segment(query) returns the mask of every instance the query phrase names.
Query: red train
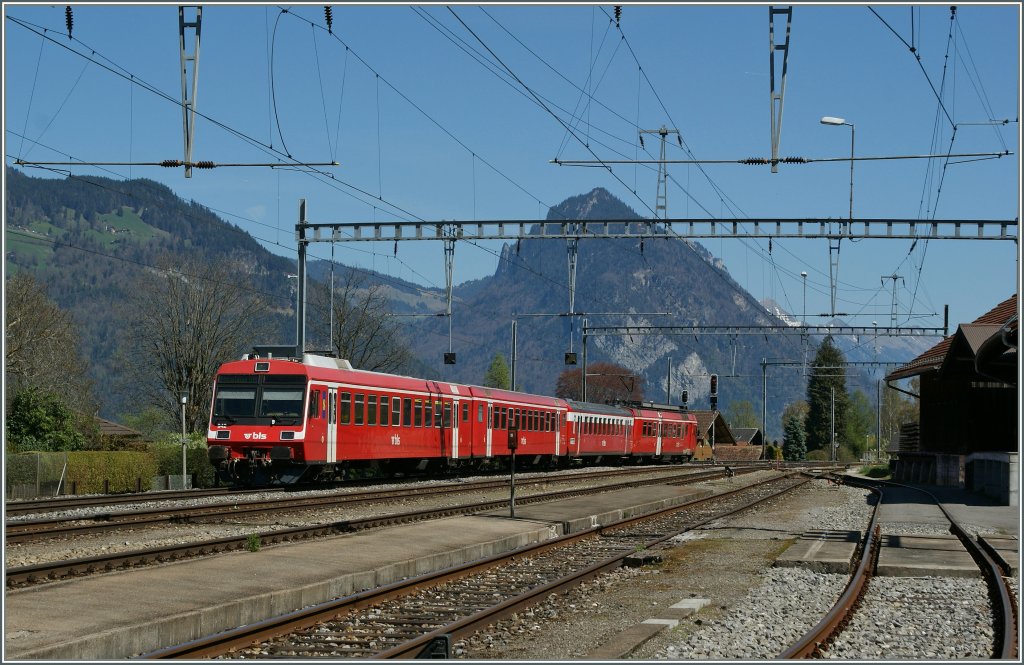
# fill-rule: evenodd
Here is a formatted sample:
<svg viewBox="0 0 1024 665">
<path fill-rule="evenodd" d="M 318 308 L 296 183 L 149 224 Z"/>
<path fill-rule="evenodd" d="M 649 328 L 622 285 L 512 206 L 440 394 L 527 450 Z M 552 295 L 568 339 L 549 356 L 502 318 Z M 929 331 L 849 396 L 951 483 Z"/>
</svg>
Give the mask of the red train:
<svg viewBox="0 0 1024 665">
<path fill-rule="evenodd" d="M 563 467 L 573 463 L 676 462 L 691 460 L 696 446 L 696 418 L 678 408 L 645 404 L 617 406 L 587 403 L 497 389 L 356 370 L 345 360 L 307 354 L 301 360 L 252 356 L 224 364 L 217 373 L 208 434 L 208 456 L 223 481 L 245 485 L 290 484 L 343 478 L 355 469 L 370 469 L 385 475 L 451 469 L 507 468 L 510 460 L 509 429 L 517 429 L 516 465 Z"/>
</svg>

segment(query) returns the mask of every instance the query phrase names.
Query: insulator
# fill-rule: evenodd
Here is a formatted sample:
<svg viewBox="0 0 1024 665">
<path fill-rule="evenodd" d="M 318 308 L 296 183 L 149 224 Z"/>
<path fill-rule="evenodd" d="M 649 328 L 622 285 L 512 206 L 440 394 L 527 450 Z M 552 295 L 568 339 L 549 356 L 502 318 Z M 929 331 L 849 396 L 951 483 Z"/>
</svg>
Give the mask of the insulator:
<svg viewBox="0 0 1024 665">
<path fill-rule="evenodd" d="M 614 6 L 614 14 L 616 23 L 616 27 L 619 27 L 620 20 L 622 11 L 622 7 L 619 5 Z"/>
<path fill-rule="evenodd" d="M 163 160 L 160 164 L 161 167 L 176 167 L 184 165 L 180 160 L 173 160 L 169 159 L 167 160 Z"/>
<path fill-rule="evenodd" d="M 333 21 L 332 12 L 332 7 L 328 5 L 329 6 L 324 6 L 324 10 L 325 18 L 329 33 L 333 34 L 332 33 L 332 25 Z"/>
<path fill-rule="evenodd" d="M 65 14 L 66 16 L 66 23 L 69 40 L 72 38 L 73 18 L 73 12 L 71 6 L 66 6 Z"/>
<path fill-rule="evenodd" d="M 750 165 L 765 165 L 769 163 L 769 160 L 766 158 L 752 158 L 754 157 L 741 160 L 740 163 Z"/>
<path fill-rule="evenodd" d="M 769 242 L 768 246 L 769 254 L 773 253 L 772 252 L 772 240 L 773 239 L 769 238 Z"/>
<path fill-rule="evenodd" d="M 642 135 L 643 134 L 639 135 L 639 139 L 641 147 L 644 148 L 644 141 Z"/>
<path fill-rule="evenodd" d="M 681 135 L 677 133 L 677 142 L 680 147 L 682 147 L 683 146 L 681 138 Z"/>
<path fill-rule="evenodd" d="M 192 164 L 193 168 L 204 169 L 210 169 L 215 168 L 215 162 L 206 160 L 208 161 L 199 161 Z"/>
<path fill-rule="evenodd" d="M 784 163 L 791 164 L 803 164 L 808 162 L 808 159 L 803 157 L 787 157 L 780 160 Z"/>
</svg>

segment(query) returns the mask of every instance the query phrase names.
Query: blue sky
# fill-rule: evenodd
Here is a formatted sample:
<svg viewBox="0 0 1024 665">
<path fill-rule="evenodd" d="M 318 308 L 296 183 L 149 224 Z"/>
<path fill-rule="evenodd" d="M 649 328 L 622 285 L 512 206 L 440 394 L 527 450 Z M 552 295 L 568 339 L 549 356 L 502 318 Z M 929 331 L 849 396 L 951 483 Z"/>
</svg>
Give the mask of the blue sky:
<svg viewBox="0 0 1024 665">
<path fill-rule="evenodd" d="M 203 14 L 194 159 L 222 163 L 339 161 L 320 175 L 257 167 L 193 171 L 137 166 L 73 166 L 72 173 L 151 178 L 214 210 L 284 256 L 294 257 L 298 199 L 307 199 L 310 221 L 535 219 L 566 198 L 604 186 L 643 216 L 654 217 L 657 167 L 622 165 L 604 169 L 550 165 L 549 160 L 596 158 L 506 72 L 505 65 L 603 159 L 657 158 L 656 138 L 645 136 L 648 155 L 638 146 L 637 129 L 678 128 L 690 154 L 669 142 L 668 159 L 736 159 L 770 156 L 769 6 L 625 5 L 617 31 L 611 6 L 446 5 L 333 6 L 332 34 L 327 33 L 323 5 L 206 5 Z M 953 22 L 948 4 L 886 6 L 844 5 L 794 6 L 780 155 L 821 158 L 849 156 L 850 128 L 822 125 L 821 116 L 839 116 L 854 124 L 857 156 L 1013 152 L 1002 159 L 857 161 L 854 173 L 854 218 L 1016 219 L 1020 210 L 1020 6 L 1015 4 L 958 6 Z M 183 157 L 177 5 L 74 5 L 73 41 L 68 39 L 63 5 L 4 4 L 4 149 L 8 166 L 15 161 L 154 162 Z M 838 308 L 855 325 L 889 324 L 893 284 L 880 277 L 898 273 L 898 324 L 941 327 L 943 306 L 949 304 L 951 324 L 972 320 L 1018 289 L 1018 248 L 1014 242 L 867 240 L 841 243 Z M 849 204 L 849 161 L 779 167 L 730 164 L 671 165 L 667 198 L 670 218 L 847 217 Z M 766 242 L 724 239 L 704 242 L 744 288 L 797 314 L 803 309 L 802 271 L 807 271 L 807 312 L 829 311 L 829 251 L 827 240 L 775 240 L 770 256 Z M 398 245 L 337 244 L 335 259 L 427 285 L 444 287 L 443 248 L 436 241 Z M 500 243 L 456 247 L 455 283 L 493 274 Z M 314 244 L 313 255 L 329 259 L 330 245 Z M 784 35 L 785 18 L 776 16 L 777 42 Z M 170 101 L 137 84 L 138 80 L 164 93 Z"/>
</svg>

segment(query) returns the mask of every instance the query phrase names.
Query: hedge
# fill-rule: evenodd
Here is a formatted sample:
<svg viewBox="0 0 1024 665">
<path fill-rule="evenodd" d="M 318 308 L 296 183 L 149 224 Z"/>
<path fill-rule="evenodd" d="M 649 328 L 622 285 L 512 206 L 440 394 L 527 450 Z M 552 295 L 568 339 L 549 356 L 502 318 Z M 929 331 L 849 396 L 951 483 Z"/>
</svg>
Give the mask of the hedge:
<svg viewBox="0 0 1024 665">
<path fill-rule="evenodd" d="M 77 451 L 68 453 L 68 468 L 64 483 L 63 493 L 69 493 L 73 482 L 77 493 L 82 494 L 102 493 L 105 489 L 111 493 L 136 491 L 137 479 L 142 479 L 142 486 L 144 490 L 149 488 L 152 477 L 158 474 L 158 466 L 152 454 L 142 452 L 102 451 Z M 105 481 L 109 482 L 109 486 L 105 487 Z"/>
</svg>

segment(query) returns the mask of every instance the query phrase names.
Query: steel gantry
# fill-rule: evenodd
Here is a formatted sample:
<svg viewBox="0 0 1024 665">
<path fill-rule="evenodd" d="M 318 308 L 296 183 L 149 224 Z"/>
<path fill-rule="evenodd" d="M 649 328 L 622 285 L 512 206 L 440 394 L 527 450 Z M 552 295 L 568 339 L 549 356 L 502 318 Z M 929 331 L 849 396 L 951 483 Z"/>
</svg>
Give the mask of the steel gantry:
<svg viewBox="0 0 1024 665">
<path fill-rule="evenodd" d="M 715 325 L 667 325 L 663 326 L 643 325 L 611 325 L 591 326 L 584 320 L 582 331 L 582 377 L 581 400 L 586 401 L 587 340 L 589 336 L 700 335 L 761 335 L 776 334 L 808 336 L 813 335 L 862 336 L 887 336 L 944 337 L 948 335 L 948 310 L 944 328 L 855 326 L 793 326 L 781 325 L 777 326 Z"/>
<path fill-rule="evenodd" d="M 198 82 L 200 41 L 201 37 L 202 6 L 179 6 L 179 38 L 182 98 L 184 149 L 185 177 L 190 178 L 192 174 L 193 141 L 195 128 L 196 100 Z M 185 18 L 185 8 L 195 8 L 195 19 L 190 21 Z M 189 51 L 187 33 L 189 29 L 194 30 L 191 52 Z"/>
<path fill-rule="evenodd" d="M 443 241 L 445 248 L 446 292 L 446 314 L 450 321 L 455 245 L 456 241 L 515 240 L 566 240 L 568 255 L 569 313 L 574 316 L 578 244 L 581 239 L 702 239 L 719 238 L 766 239 L 793 238 L 816 239 L 869 239 L 998 240 L 1018 242 L 1018 220 L 970 220 L 868 219 L 846 220 L 807 218 L 765 218 L 734 220 L 683 218 L 679 219 L 537 220 L 420 221 L 311 222 L 306 219 L 306 200 L 301 198 L 296 232 L 299 277 L 296 344 L 300 353 L 305 349 L 305 263 L 308 244 L 318 242 L 364 242 Z M 906 331 L 929 329 L 878 328 L 878 334 L 914 334 Z M 826 334 L 804 326 L 804 334 Z M 857 334 L 835 328 L 827 329 L 836 334 Z M 876 331 L 865 327 L 860 334 Z"/>
<path fill-rule="evenodd" d="M 792 5 L 784 8 L 769 7 L 770 82 L 771 90 L 770 96 L 771 108 L 771 173 L 778 173 L 779 149 L 786 80 L 792 16 Z M 775 39 L 774 21 L 776 14 L 786 16 L 785 40 L 780 44 L 776 44 Z M 780 87 L 776 90 L 776 58 L 780 50 L 782 55 Z"/>
</svg>

